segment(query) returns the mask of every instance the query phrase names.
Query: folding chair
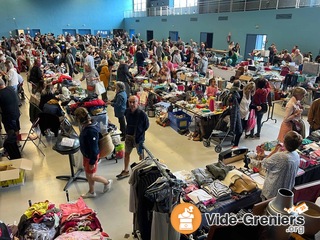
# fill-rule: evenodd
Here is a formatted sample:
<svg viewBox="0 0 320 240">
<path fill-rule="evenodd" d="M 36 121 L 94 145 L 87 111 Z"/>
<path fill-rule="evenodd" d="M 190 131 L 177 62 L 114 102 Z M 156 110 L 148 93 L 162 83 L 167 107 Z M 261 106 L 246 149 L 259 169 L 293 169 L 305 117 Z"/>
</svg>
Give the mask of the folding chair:
<svg viewBox="0 0 320 240">
<path fill-rule="evenodd" d="M 31 141 L 39 150 L 45 157 L 45 155 L 39 146 L 41 142 L 45 147 L 46 147 L 45 143 L 41 140 L 41 134 L 38 135 L 37 130 L 36 132 L 39 122 L 40 118 L 38 117 L 32 124 L 32 125 L 28 133 L 20 133 L 21 139 L 19 140 L 24 142 L 21 148 L 21 152 L 22 152 L 27 142 L 27 141 Z M 38 138 L 38 143 L 36 143 L 36 141 Z"/>
</svg>

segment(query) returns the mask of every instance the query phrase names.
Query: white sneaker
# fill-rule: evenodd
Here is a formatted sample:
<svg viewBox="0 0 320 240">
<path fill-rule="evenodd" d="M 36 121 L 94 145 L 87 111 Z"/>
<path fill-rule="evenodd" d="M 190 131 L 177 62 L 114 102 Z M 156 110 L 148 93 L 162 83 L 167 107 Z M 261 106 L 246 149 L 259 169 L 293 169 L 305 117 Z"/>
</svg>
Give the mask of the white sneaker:
<svg viewBox="0 0 320 240">
<path fill-rule="evenodd" d="M 108 184 L 104 185 L 103 192 L 104 193 L 109 192 L 110 191 L 112 186 L 113 180 L 107 180 L 110 182 Z"/>
<path fill-rule="evenodd" d="M 96 197 L 96 193 L 95 192 L 93 193 L 88 192 L 86 193 L 81 195 L 83 199 L 84 198 L 95 198 Z"/>
</svg>

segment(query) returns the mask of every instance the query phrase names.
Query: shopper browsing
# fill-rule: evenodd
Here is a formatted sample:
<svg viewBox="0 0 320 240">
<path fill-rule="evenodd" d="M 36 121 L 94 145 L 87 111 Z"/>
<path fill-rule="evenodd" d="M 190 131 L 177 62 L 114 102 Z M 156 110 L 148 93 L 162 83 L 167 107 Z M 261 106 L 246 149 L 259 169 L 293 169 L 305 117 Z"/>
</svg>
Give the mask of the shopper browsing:
<svg viewBox="0 0 320 240">
<path fill-rule="evenodd" d="M 234 140 L 233 147 L 234 148 L 238 147 L 239 142 L 243 132 L 244 131 L 246 130 L 247 124 L 247 123 L 251 109 L 255 109 L 255 107 L 252 103 L 251 105 L 252 98 L 255 92 L 255 83 L 253 82 L 249 82 L 244 88 L 242 91 L 239 91 L 240 98 L 239 103 L 240 113 L 242 128 L 243 131 L 242 132 L 238 132 L 235 136 Z"/>
<path fill-rule="evenodd" d="M 143 144 L 145 140 L 145 133 L 149 126 L 149 120 L 145 112 L 144 112 L 138 108 L 139 105 L 137 96 L 130 96 L 128 101 L 129 103 L 129 108 L 125 112 L 125 116 L 127 124 L 126 130 L 125 145 L 125 149 L 124 170 L 120 174 L 116 176 L 119 180 L 126 177 L 129 177 L 129 171 L 130 155 L 133 149 L 136 148 L 140 160 L 142 160 L 144 156 L 143 155 Z"/>
<path fill-rule="evenodd" d="M 126 132 L 126 125 L 125 116 L 124 116 L 126 108 L 127 100 L 127 95 L 125 90 L 125 86 L 123 82 L 118 82 L 120 81 L 116 82 L 116 94 L 113 100 L 108 102 L 109 103 L 114 107 L 114 111 L 115 117 L 117 117 L 120 125 L 121 137 L 121 141 L 123 141 L 125 140 Z"/>
<path fill-rule="evenodd" d="M 284 141 L 284 137 L 287 132 L 291 130 L 295 127 L 297 127 L 293 125 L 299 125 L 299 119 L 301 119 L 302 107 L 300 103 L 300 102 L 304 97 L 306 93 L 307 93 L 305 89 L 301 87 L 297 87 L 292 91 L 292 96 L 286 105 L 284 118 L 282 123 L 281 124 L 279 133 L 278 138 L 279 141 L 282 142 Z"/>
<path fill-rule="evenodd" d="M 312 132 L 320 129 L 320 97 L 312 102 L 311 106 L 308 112 L 308 118 L 307 120 L 310 125 L 310 135 L 311 133 Z"/>
<path fill-rule="evenodd" d="M 260 138 L 260 136 L 262 125 L 262 120 L 263 116 L 268 110 L 267 98 L 270 92 L 270 86 L 269 82 L 265 79 L 264 78 L 262 79 L 257 79 L 256 88 L 255 94 L 253 96 L 252 103 L 255 107 L 256 111 L 256 121 L 257 131 L 255 135 L 254 133 L 254 129 L 252 129 L 250 135 L 246 137 L 255 138 Z"/>
<path fill-rule="evenodd" d="M 101 192 L 105 193 L 111 190 L 112 180 L 108 180 L 101 176 L 96 175 L 97 169 L 97 165 L 99 158 L 99 152 L 100 152 L 98 143 L 99 139 L 99 134 L 100 130 L 98 122 L 93 122 L 88 112 L 85 108 L 81 107 L 76 109 L 74 113 L 81 125 L 81 132 L 79 137 L 80 143 L 80 150 L 83 155 L 83 164 L 86 176 L 89 186 L 89 191 L 81 196 L 84 198 L 92 198 L 96 197 L 95 186 L 95 182 L 99 182 L 104 184 L 103 191 Z"/>
<path fill-rule="evenodd" d="M 6 85 L 4 81 L 0 77 L 0 105 L 2 120 L 3 125 L 7 135 L 12 135 L 16 134 L 17 138 L 18 146 L 19 144 L 18 138 L 19 134 L 20 126 L 20 120 L 19 122 L 20 117 L 19 104 L 17 95 L 13 87 L 8 86 L 8 88 Z"/>
<path fill-rule="evenodd" d="M 275 197 L 279 188 L 285 188 L 291 190 L 295 183 L 295 179 L 299 166 L 300 160 L 300 156 L 295 150 L 301 145 L 302 141 L 302 136 L 294 131 L 289 131 L 285 136 L 284 140 L 284 144 L 278 144 L 274 150 L 262 161 L 262 166 L 266 169 L 267 173 L 265 179 L 262 191 L 262 196 L 267 199 Z"/>
</svg>

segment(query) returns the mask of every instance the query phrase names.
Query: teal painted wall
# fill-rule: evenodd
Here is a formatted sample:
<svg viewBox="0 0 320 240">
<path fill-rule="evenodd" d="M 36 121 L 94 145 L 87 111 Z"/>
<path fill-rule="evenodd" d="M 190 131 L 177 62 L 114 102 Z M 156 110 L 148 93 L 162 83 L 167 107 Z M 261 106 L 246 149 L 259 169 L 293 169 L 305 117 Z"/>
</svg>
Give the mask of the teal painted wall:
<svg viewBox="0 0 320 240">
<path fill-rule="evenodd" d="M 10 31 L 17 29 L 41 29 L 42 34 L 43 33 L 51 32 L 57 34 L 61 34 L 63 29 L 91 29 L 92 33 L 97 29 L 104 30 L 117 29 L 124 28 L 123 17 L 123 12 L 132 9 L 132 1 L 128 0 L 59 0 L 1 0 L 0 17 L 0 36 L 8 36 Z"/>
<path fill-rule="evenodd" d="M 135 33 L 140 33 L 142 39 L 146 39 L 146 30 L 154 30 L 154 38 L 159 40 L 168 37 L 169 31 L 178 31 L 181 38 L 186 42 L 190 42 L 190 38 L 198 42 L 200 41 L 200 32 L 214 32 L 213 43 L 213 48 L 220 49 L 227 49 L 227 44 L 226 37 L 230 31 L 232 34 L 232 41 L 239 42 L 241 47 L 242 55 L 245 49 L 246 34 L 266 34 L 268 38 L 267 48 L 272 43 L 276 44 L 278 50 L 286 48 L 290 51 L 294 45 L 298 45 L 303 53 L 311 51 L 314 57 L 319 54 L 320 46 L 320 33 L 319 29 L 320 17 L 320 8 L 303 8 L 299 9 L 268 10 L 258 11 L 213 14 L 203 14 L 176 16 L 148 17 L 149 18 L 131 18 L 125 19 L 125 29 L 135 29 Z M 276 14 L 288 14 L 292 13 L 292 19 L 276 20 Z M 218 16 L 228 16 L 228 21 L 218 21 Z M 198 22 L 190 21 L 190 18 L 198 18 Z M 168 22 L 161 22 L 165 17 Z"/>
</svg>

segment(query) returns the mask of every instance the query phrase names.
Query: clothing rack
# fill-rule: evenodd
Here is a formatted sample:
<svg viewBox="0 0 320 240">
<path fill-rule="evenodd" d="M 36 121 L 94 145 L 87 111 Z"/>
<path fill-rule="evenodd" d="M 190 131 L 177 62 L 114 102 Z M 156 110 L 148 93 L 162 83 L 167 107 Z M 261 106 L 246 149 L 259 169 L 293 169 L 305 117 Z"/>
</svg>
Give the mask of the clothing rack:
<svg viewBox="0 0 320 240">
<path fill-rule="evenodd" d="M 173 203 L 172 203 L 174 195 L 174 187 L 176 183 L 174 181 L 169 175 L 166 171 L 166 169 L 159 163 L 158 159 L 154 157 L 150 150 L 143 144 L 142 147 L 142 149 L 146 152 L 148 156 L 144 158 L 146 159 L 145 160 L 149 159 L 153 161 L 161 176 L 165 177 L 166 180 L 170 189 L 169 194 L 169 199 L 171 199 L 168 206 L 169 208 L 169 213 L 171 213 Z M 134 229 L 132 235 L 137 239 L 142 240 L 142 239 L 144 240 L 141 235 L 139 230 L 142 230 L 140 229 Z"/>
<path fill-rule="evenodd" d="M 159 170 L 162 176 L 166 177 L 166 178 L 169 182 L 171 187 L 172 186 L 174 185 L 174 183 L 171 178 L 163 167 L 159 164 L 158 159 L 154 157 L 150 150 L 146 148 L 145 144 L 143 144 L 142 149 L 146 151 L 146 152 L 149 156 L 154 162 Z"/>
</svg>

